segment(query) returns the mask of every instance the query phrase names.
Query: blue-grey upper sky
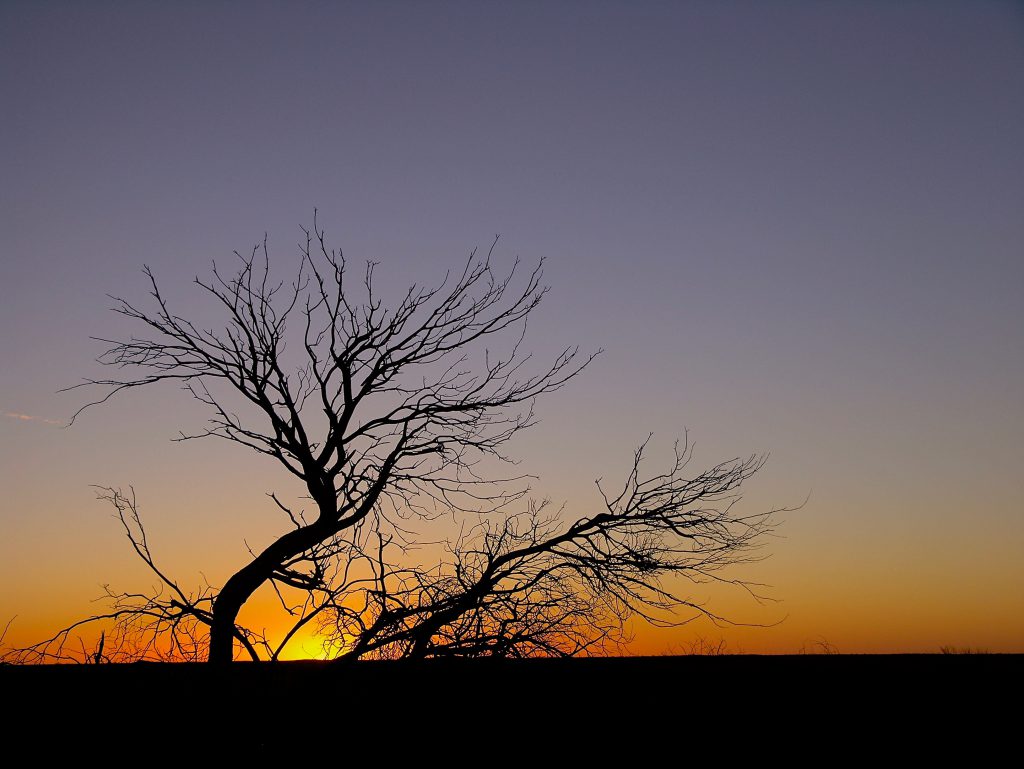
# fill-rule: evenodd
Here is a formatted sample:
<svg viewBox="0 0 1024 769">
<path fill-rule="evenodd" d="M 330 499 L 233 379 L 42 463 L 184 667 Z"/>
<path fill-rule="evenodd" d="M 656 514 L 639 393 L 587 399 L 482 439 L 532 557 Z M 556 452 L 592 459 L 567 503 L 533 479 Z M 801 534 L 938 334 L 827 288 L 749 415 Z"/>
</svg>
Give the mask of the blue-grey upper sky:
<svg viewBox="0 0 1024 769">
<path fill-rule="evenodd" d="M 531 345 L 542 358 L 566 343 L 606 351 L 585 375 L 538 407 L 543 422 L 517 446 L 544 493 L 578 506 L 593 504 L 592 479 L 619 477 L 634 446 L 653 430 L 660 455 L 688 427 L 701 463 L 764 450 L 773 456 L 748 495 L 753 506 L 809 504 L 789 517 L 758 576 L 773 584 L 790 620 L 744 643 L 785 652 L 810 632 L 830 636 L 845 650 L 935 649 L 939 643 L 975 643 L 970 629 L 998 627 L 980 642 L 1024 652 L 1024 592 L 1024 491 L 1020 471 L 1024 443 L 1024 10 L 1014 2 L 835 2 L 282 3 L 4 3 L 0 8 L 0 430 L 0 611 L 26 616 L 55 589 L 91 598 L 126 553 L 89 483 L 135 484 L 174 556 L 198 570 L 214 549 L 225 570 L 243 556 L 242 538 L 258 538 L 240 517 L 216 522 L 190 562 L 176 521 L 208 521 L 214 511 L 273 488 L 258 459 L 227 448 L 170 444 L 177 429 L 201 424 L 204 413 L 174 389 L 135 394 L 86 414 L 71 430 L 59 430 L 83 397 L 55 391 L 96 372 L 94 336 L 114 336 L 128 327 L 108 310 L 107 294 L 144 299 L 143 264 L 149 264 L 182 314 L 207 312 L 188 281 L 267 235 L 276 266 L 287 275 L 315 206 L 331 240 L 353 260 L 375 259 L 383 286 L 432 281 L 500 232 L 499 263 L 544 258 L 550 293 L 531 324 Z M 110 535 L 84 555 L 75 544 L 102 528 Z"/>
</svg>

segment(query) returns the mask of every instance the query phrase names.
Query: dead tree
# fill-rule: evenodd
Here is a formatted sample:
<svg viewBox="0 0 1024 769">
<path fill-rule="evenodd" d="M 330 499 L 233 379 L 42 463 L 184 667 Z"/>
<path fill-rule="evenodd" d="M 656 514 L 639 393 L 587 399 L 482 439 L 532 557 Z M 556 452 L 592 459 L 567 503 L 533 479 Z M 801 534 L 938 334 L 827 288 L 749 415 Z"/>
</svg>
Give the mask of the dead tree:
<svg viewBox="0 0 1024 769">
<path fill-rule="evenodd" d="M 161 636 L 186 659 L 202 645 L 211 663 L 232 662 L 236 645 L 253 659 L 276 658 L 295 631 L 312 622 L 332 639 L 337 657 L 586 654 L 617 638 L 627 617 L 638 613 L 654 621 L 673 621 L 671 612 L 685 605 L 714 616 L 665 587 L 666 577 L 719 578 L 718 569 L 745 559 L 769 524 L 769 515 L 734 516 L 731 501 L 740 484 L 761 466 L 760 458 L 727 463 L 685 479 L 688 449 L 679 450 L 670 473 L 642 479 L 640 451 L 621 495 L 605 498 L 602 512 L 571 521 L 527 500 L 525 478 L 492 472 L 509 460 L 502 451 L 512 437 L 533 423 L 533 401 L 564 386 L 594 359 L 568 347 L 539 369 L 522 349 L 527 318 L 545 296 L 540 266 L 524 273 L 517 259 L 505 276 L 473 252 L 464 266 L 432 288 L 412 287 L 389 307 L 375 292 L 373 262 L 354 281 L 341 252 L 331 249 L 315 216 L 312 230 L 306 230 L 296 277 L 288 283 L 273 280 L 266 240 L 239 259 L 235 273 L 194 280 L 227 317 L 222 330 L 204 329 L 176 314 L 147 267 L 152 304 L 148 309 L 116 297 L 115 311 L 135 321 L 141 332 L 126 340 L 110 340 L 100 360 L 128 375 L 79 384 L 103 389 L 95 405 L 124 390 L 170 381 L 179 383 L 212 414 L 206 430 L 179 439 L 219 437 L 269 457 L 303 484 L 310 501 L 310 513 L 269 495 L 291 522 L 287 530 L 256 553 L 221 586 L 188 593 L 155 566 L 133 496 L 109 488 L 102 493 L 116 508 L 135 551 L 158 577 L 162 589 L 155 594 L 110 594 L 119 640 L 144 637 L 143 654 Z M 254 591 L 272 584 L 296 624 L 279 645 L 238 626 L 238 613 Z M 442 513 L 460 515 L 470 523 L 434 566 L 412 565 L 408 557 L 417 529 Z M 50 655 L 68 636 L 69 629 L 38 649 Z"/>
<path fill-rule="evenodd" d="M 754 557 L 774 511 L 742 516 L 732 513 L 738 487 L 764 464 L 760 457 L 724 463 L 689 478 L 683 474 L 692 454 L 685 444 L 677 447 L 674 463 L 666 473 L 644 478 L 640 475 L 644 446 L 636 452 L 632 468 L 622 490 L 612 498 L 603 494 L 602 512 L 568 522 L 563 511 L 549 512 L 543 503 L 511 516 L 486 518 L 451 547 L 448 561 L 429 568 L 410 567 L 377 555 L 369 585 L 348 587 L 346 597 L 362 592 L 357 611 L 350 605 L 329 608 L 322 632 L 335 638 L 340 657 L 417 658 L 455 656 L 569 656 L 621 649 L 627 619 L 638 615 L 654 625 L 677 625 L 702 615 L 720 623 L 727 621 L 705 606 L 678 594 L 677 577 L 689 582 L 729 581 L 751 590 L 757 586 L 726 577 L 720 570 Z"/>
</svg>

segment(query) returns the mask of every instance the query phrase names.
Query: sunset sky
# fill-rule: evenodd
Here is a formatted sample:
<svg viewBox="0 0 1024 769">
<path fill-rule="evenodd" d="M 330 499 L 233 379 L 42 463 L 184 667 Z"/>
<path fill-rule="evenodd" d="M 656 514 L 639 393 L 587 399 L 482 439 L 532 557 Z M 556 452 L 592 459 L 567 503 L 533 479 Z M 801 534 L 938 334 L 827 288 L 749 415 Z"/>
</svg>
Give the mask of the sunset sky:
<svg viewBox="0 0 1024 769">
<path fill-rule="evenodd" d="M 179 430 L 201 429 L 207 413 L 174 386 L 142 389 L 90 410 L 63 429 L 88 394 L 60 389 L 106 372 L 93 361 L 105 348 L 89 337 L 118 338 L 134 330 L 110 309 L 109 293 L 145 303 L 147 264 L 181 316 L 217 320 L 191 279 L 267 236 L 275 267 L 285 277 L 297 266 L 297 244 L 316 207 L 329 238 L 355 264 L 373 258 L 386 298 L 415 282 L 432 284 L 499 233 L 498 269 L 543 258 L 549 294 L 530 322 L 526 345 L 543 361 L 568 344 L 605 352 L 571 385 L 537 403 L 540 423 L 509 447 L 542 495 L 581 515 L 599 506 L 594 479 L 623 479 L 635 448 L 652 432 L 651 469 L 669 462 L 673 441 L 688 430 L 699 468 L 753 452 L 770 454 L 766 467 L 744 488 L 744 510 L 788 507 L 762 561 L 729 574 L 768 585 L 765 606 L 738 590 L 691 593 L 731 619 L 763 627 L 718 628 L 703 620 L 672 630 L 635 626 L 634 653 L 675 652 L 702 635 L 748 652 L 793 653 L 823 640 L 844 652 L 932 652 L 947 644 L 1024 653 L 1024 12 L 1015 2 L 565 2 L 549 3 L 141 3 L 3 2 L 0 17 L 0 628 L 15 616 L 6 644 L 26 643 L 92 610 L 102 584 L 134 590 L 152 585 L 92 484 L 135 488 L 156 557 L 185 584 L 219 583 L 287 524 L 264 495 L 289 484 L 273 461 L 225 442 L 171 442 Z"/>
</svg>

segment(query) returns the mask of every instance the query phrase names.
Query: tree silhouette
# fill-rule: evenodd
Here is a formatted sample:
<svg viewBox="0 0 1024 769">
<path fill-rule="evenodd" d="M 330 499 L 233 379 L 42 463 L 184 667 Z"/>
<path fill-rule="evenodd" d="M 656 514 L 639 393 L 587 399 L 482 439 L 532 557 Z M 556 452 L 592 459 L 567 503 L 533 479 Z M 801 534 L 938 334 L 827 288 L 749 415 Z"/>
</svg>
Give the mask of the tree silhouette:
<svg viewBox="0 0 1024 769">
<path fill-rule="evenodd" d="M 314 622 L 333 657 L 523 656 L 597 653 L 624 641 L 626 618 L 637 615 L 665 625 L 715 613 L 675 593 L 673 577 L 728 581 L 719 570 L 748 559 L 771 523 L 772 511 L 746 516 L 734 513 L 737 489 L 763 465 L 761 457 L 734 460 L 688 477 L 689 443 L 679 445 L 665 473 L 643 475 L 645 445 L 639 448 L 620 492 L 605 494 L 599 513 L 573 518 L 527 496 L 527 478 L 494 471 L 512 461 L 503 451 L 511 438 L 534 422 L 532 403 L 576 377 L 594 359 L 568 347 L 539 369 L 522 349 L 527 318 L 545 296 L 540 265 L 524 274 L 518 258 L 505 276 L 491 266 L 494 244 L 483 259 L 472 253 L 464 266 L 432 288 L 412 287 L 390 307 L 375 293 L 373 262 L 353 281 L 342 252 L 330 248 L 314 214 L 294 281 L 274 282 L 266 240 L 240 259 L 235 274 L 194 280 L 228 318 L 222 330 L 205 329 L 174 313 L 148 267 L 151 310 L 115 297 L 115 310 L 146 331 L 126 340 L 109 340 L 100 361 L 128 373 L 124 378 L 92 379 L 77 385 L 103 388 L 96 405 L 124 390 L 173 380 L 181 383 L 211 414 L 207 429 L 179 440 L 218 437 L 272 458 L 305 487 L 310 513 L 269 494 L 290 525 L 219 586 L 187 591 L 153 560 L 133 491 L 103 488 L 99 494 L 114 506 L 134 551 L 160 581 L 153 593 L 108 593 L 109 611 L 84 620 L 114 623 L 92 660 L 159 657 L 229 663 L 239 650 L 253 659 L 276 659 L 298 631 Z M 274 642 L 237 622 L 240 609 L 259 587 L 270 584 L 293 621 L 290 631 Z M 19 654 L 22 661 L 61 658 L 78 623 Z M 427 537 L 422 529 L 452 527 L 441 519 L 460 522 L 453 536 Z M 434 559 L 419 563 L 421 550 Z"/>
</svg>

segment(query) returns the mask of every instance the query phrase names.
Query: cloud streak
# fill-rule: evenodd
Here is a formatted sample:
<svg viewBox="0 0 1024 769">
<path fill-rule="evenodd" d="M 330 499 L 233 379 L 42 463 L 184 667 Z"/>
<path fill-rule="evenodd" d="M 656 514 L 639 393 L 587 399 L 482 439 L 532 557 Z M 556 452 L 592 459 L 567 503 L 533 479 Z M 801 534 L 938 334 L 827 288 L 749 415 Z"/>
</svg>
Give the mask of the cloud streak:
<svg viewBox="0 0 1024 769">
<path fill-rule="evenodd" d="M 58 420 L 50 419 L 12 411 L 5 411 L 2 416 L 20 421 L 35 421 L 50 425 L 63 425 L 64 423 Z"/>
</svg>

